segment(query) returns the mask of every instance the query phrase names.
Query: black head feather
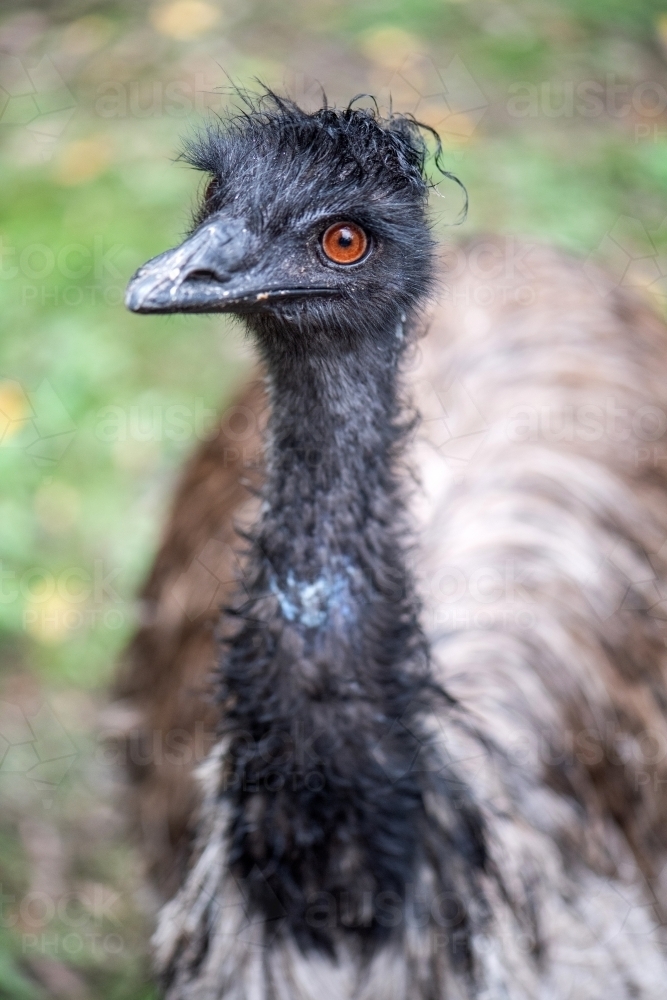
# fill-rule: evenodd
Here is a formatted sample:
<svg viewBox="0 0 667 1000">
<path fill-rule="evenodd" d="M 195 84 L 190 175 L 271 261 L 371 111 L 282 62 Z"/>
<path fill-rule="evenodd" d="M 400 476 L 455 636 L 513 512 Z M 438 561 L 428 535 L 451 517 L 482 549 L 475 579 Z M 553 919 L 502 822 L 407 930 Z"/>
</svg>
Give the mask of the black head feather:
<svg viewBox="0 0 667 1000">
<path fill-rule="evenodd" d="M 409 316 L 431 289 L 434 246 L 427 218 L 428 181 L 426 171 L 428 148 L 421 126 L 410 117 L 395 115 L 383 119 L 375 109 L 350 105 L 341 109 L 326 106 L 310 114 L 291 101 L 268 91 L 253 100 L 244 95 L 246 105 L 239 111 L 209 125 L 186 143 L 183 158 L 212 177 L 194 220 L 194 230 L 220 218 L 240 223 L 244 232 L 243 267 L 252 269 L 256 287 L 306 286 L 327 288 L 331 296 L 279 302 L 262 310 L 291 323 L 290 351 L 299 348 L 294 328 L 306 325 L 308 349 L 325 349 L 325 343 L 345 344 L 395 328 L 401 317 Z M 320 254 L 321 235 L 332 222 L 347 220 L 360 225 L 369 237 L 371 250 L 362 264 L 349 267 L 334 267 Z M 264 334 L 262 347 L 267 348 L 266 323 L 251 318 L 251 326 Z"/>
<path fill-rule="evenodd" d="M 292 101 L 267 90 L 255 98 L 243 92 L 245 109 L 209 124 L 192 139 L 186 141 L 182 157 L 196 168 L 210 173 L 217 181 L 213 196 L 202 207 L 203 218 L 214 208 L 219 208 L 234 191 L 235 181 L 241 173 L 249 181 L 248 168 L 260 181 L 263 167 L 272 161 L 280 174 L 287 169 L 280 158 L 288 154 L 293 162 L 308 163 L 308 172 L 335 185 L 355 189 L 361 184 L 365 194 L 377 193 L 378 184 L 385 191 L 425 200 L 429 188 L 425 172 L 428 150 L 420 123 L 410 116 L 394 114 L 383 119 L 375 108 L 355 108 L 356 97 L 344 110 L 326 106 L 313 113 L 306 112 Z"/>
</svg>

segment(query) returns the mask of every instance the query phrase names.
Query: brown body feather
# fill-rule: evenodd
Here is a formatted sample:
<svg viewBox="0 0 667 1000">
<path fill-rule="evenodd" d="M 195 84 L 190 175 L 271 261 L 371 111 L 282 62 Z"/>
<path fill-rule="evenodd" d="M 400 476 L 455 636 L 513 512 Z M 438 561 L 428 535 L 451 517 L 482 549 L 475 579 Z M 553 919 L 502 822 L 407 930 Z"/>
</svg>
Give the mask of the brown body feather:
<svg viewBox="0 0 667 1000">
<path fill-rule="evenodd" d="M 249 526 L 241 517 L 241 508 L 253 506 L 249 491 L 259 486 L 262 444 L 261 431 L 265 420 L 266 400 L 262 382 L 254 379 L 227 411 L 215 434 L 201 446 L 187 464 L 177 489 L 155 562 L 140 595 L 141 625 L 127 650 L 116 686 L 116 695 L 132 708 L 124 749 L 133 788 L 132 814 L 140 829 L 151 876 L 166 897 L 178 888 L 191 837 L 197 792 L 192 773 L 194 765 L 202 762 L 214 742 L 218 711 L 212 694 L 212 676 L 217 656 L 215 633 L 221 607 L 231 601 L 239 578 L 236 552 L 240 547 L 237 529 Z"/>
<path fill-rule="evenodd" d="M 301 950 L 285 936 L 268 945 L 244 910 L 243 892 L 225 869 L 225 811 L 217 799 L 219 750 L 214 750 L 202 771 L 205 792 L 194 859 L 185 876 L 198 794 L 193 768 L 204 744 L 196 734 L 214 732 L 217 710 L 209 695 L 218 607 L 231 600 L 244 546 L 235 529 L 253 522 L 257 503 L 245 482 L 259 483 L 264 394 L 259 382 L 246 389 L 239 403 L 258 417 L 243 444 L 225 428 L 189 462 L 153 572 L 142 596 L 147 616 L 130 649 L 118 691 L 142 712 L 143 740 L 160 747 L 167 734 L 181 731 L 188 754 L 156 753 L 134 771 L 135 802 L 151 863 L 168 896 L 182 880 L 184 886 L 163 912 L 155 942 L 172 1000 L 335 997 L 341 1000 L 478 998 L 536 1000 L 657 1000 L 667 988 L 667 961 L 662 925 L 667 908 L 667 656 L 667 329 L 642 300 L 563 254 L 536 246 L 520 252 L 520 267 L 507 266 L 509 241 L 494 238 L 459 248 L 456 277 L 447 278 L 409 368 L 408 388 L 423 419 L 408 457 L 420 483 L 412 504 L 418 532 L 414 559 L 436 676 L 457 703 L 426 719 L 430 745 L 441 770 L 471 798 L 483 817 L 490 860 L 474 883 L 458 869 L 450 877 L 466 919 L 433 915 L 437 883 L 426 852 L 413 892 L 432 906 L 427 925 L 408 915 L 404 937 L 365 959 L 342 942 L 339 962 Z M 426 795 L 431 837 L 451 835 L 456 804 Z M 458 966 L 451 942 L 465 923 L 469 956 Z"/>
</svg>

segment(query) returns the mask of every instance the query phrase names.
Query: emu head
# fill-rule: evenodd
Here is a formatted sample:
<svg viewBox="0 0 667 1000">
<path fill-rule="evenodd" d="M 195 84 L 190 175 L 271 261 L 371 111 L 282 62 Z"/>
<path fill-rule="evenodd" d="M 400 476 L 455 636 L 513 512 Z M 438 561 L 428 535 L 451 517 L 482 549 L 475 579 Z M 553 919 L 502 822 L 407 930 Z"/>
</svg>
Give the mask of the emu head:
<svg viewBox="0 0 667 1000">
<path fill-rule="evenodd" d="M 394 116 L 382 120 L 374 111 L 348 106 L 344 111 L 326 107 L 310 115 L 293 104 L 268 92 L 249 110 L 207 129 L 185 147 L 184 159 L 211 176 L 190 234 L 180 246 L 154 258 L 136 272 L 128 288 L 126 304 L 138 313 L 227 312 L 243 315 L 265 348 L 294 349 L 300 338 L 306 351 L 341 342 L 351 346 L 361 338 L 395 337 L 396 327 L 424 296 L 431 281 L 433 246 L 426 219 L 425 144 L 418 125 L 409 118 Z"/>
</svg>

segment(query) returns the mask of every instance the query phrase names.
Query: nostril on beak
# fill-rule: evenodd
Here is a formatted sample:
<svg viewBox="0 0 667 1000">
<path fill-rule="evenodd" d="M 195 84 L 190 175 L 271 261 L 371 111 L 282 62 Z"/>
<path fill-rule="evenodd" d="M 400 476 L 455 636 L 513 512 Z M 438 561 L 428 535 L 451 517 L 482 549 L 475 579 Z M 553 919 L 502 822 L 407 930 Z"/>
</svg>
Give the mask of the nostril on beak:
<svg viewBox="0 0 667 1000">
<path fill-rule="evenodd" d="M 187 273 L 185 277 L 186 281 L 214 282 L 221 283 L 227 280 L 211 269 L 202 268 L 198 268 Z"/>
</svg>

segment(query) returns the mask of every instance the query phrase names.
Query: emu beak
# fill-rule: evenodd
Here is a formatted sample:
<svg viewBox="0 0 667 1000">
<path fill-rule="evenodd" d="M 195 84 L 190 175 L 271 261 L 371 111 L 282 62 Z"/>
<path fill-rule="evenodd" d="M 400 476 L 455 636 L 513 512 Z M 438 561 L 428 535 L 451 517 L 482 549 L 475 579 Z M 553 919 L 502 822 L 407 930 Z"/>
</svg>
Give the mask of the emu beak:
<svg viewBox="0 0 667 1000">
<path fill-rule="evenodd" d="M 138 269 L 128 284 L 125 300 L 128 309 L 137 313 L 204 313 L 223 312 L 246 313 L 262 311 L 282 300 L 317 295 L 335 295 L 335 289 L 322 286 L 303 286 L 292 282 L 288 273 L 272 274 L 252 261 L 251 240 L 247 228 L 238 220 L 213 217 L 180 245 L 157 256 Z"/>
</svg>

